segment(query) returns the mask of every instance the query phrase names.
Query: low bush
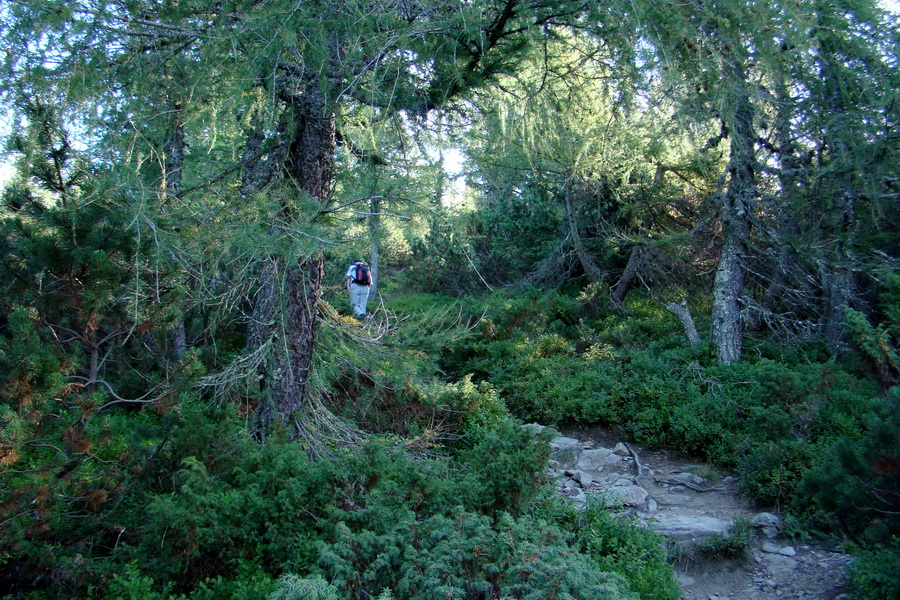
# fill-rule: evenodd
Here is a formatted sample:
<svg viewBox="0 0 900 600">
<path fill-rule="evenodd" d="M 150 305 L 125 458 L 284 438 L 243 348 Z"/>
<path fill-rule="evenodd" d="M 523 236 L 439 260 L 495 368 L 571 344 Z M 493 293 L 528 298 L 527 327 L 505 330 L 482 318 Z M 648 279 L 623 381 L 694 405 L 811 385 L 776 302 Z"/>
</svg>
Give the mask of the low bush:
<svg viewBox="0 0 900 600">
<path fill-rule="evenodd" d="M 458 509 L 447 515 L 436 515 L 419 522 L 412 513 L 398 514 L 394 526 L 382 534 L 369 531 L 355 531 L 339 525 L 334 540 L 321 545 L 322 555 L 319 565 L 326 577 L 333 582 L 341 597 L 354 600 L 373 597 L 389 589 L 396 597 L 412 600 L 447 598 L 539 598 L 610 600 L 633 598 L 621 576 L 599 569 L 590 558 L 570 548 L 566 542 L 567 534 L 551 524 L 515 518 L 503 512 L 495 519 Z"/>
</svg>

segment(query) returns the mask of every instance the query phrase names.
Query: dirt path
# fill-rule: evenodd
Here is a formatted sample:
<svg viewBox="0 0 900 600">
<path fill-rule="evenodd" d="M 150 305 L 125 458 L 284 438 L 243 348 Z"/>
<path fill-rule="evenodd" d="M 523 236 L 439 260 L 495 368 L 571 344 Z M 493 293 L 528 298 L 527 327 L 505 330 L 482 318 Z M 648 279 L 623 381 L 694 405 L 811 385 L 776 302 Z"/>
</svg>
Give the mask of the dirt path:
<svg viewBox="0 0 900 600">
<path fill-rule="evenodd" d="M 716 471 L 685 458 L 622 443 L 605 430 L 593 429 L 562 432 L 554 442 L 550 465 L 551 473 L 557 479 L 559 492 L 572 498 L 575 503 L 586 501 L 588 497 L 619 498 L 619 510 L 633 515 L 666 537 L 676 557 L 673 561 L 686 600 L 761 600 L 812 599 L 835 600 L 846 596 L 844 569 L 851 559 L 847 554 L 832 549 L 796 544 L 782 536 L 780 521 L 776 515 L 754 508 L 738 495 L 738 480 L 732 475 Z M 711 540 L 723 540 L 736 522 L 743 522 L 746 528 L 752 528 L 749 547 L 744 557 L 729 560 L 727 551 L 710 552 Z"/>
</svg>

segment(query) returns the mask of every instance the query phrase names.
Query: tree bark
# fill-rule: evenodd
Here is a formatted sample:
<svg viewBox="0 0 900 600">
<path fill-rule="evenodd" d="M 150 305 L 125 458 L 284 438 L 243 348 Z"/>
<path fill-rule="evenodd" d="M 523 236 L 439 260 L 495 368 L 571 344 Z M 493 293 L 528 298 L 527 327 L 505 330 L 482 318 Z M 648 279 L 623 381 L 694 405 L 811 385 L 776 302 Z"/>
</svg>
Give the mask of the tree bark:
<svg viewBox="0 0 900 600">
<path fill-rule="evenodd" d="M 686 303 L 678 304 L 674 303 L 670 303 L 666 305 L 667 310 L 678 317 L 684 327 L 686 336 L 691 347 L 694 348 L 700 344 L 701 340 L 696 328 L 694 321 Z"/>
<path fill-rule="evenodd" d="M 163 146 L 164 158 L 162 177 L 162 183 L 167 199 L 175 199 L 181 190 L 183 169 L 185 153 L 185 137 L 181 103 L 174 101 L 169 106 L 170 121 Z M 182 315 L 177 318 L 172 336 L 172 352 L 176 359 L 180 361 L 184 358 L 187 348 L 187 339 L 184 316 Z"/>
<path fill-rule="evenodd" d="M 740 360 L 742 356 L 743 326 L 741 314 L 741 301 L 745 285 L 745 272 L 746 250 L 750 232 L 750 210 L 755 193 L 755 177 L 753 165 L 755 153 L 755 139 L 753 125 L 753 110 L 747 89 L 746 77 L 740 65 L 735 63 L 730 66 L 730 80 L 727 85 L 733 86 L 735 107 L 734 112 L 730 117 L 730 159 L 728 169 L 730 177 L 724 197 L 723 216 L 723 249 L 717 268 L 714 282 L 712 320 L 712 337 L 718 361 L 726 365 Z"/>
<path fill-rule="evenodd" d="M 644 263 L 646 247 L 640 244 L 633 246 L 627 263 L 622 275 L 610 291 L 610 294 L 613 307 L 620 311 L 624 306 L 624 298 L 633 286 Z"/>
<path fill-rule="evenodd" d="M 291 439 L 297 439 L 301 434 L 299 423 L 294 417 L 305 405 L 314 348 L 324 262 L 323 253 L 320 246 L 310 254 L 285 267 L 284 287 L 279 305 L 282 326 L 275 343 L 275 367 L 272 377 L 269 399 L 271 406 L 262 406 L 257 417 L 257 435 L 263 439 L 277 417 L 281 425 L 289 429 Z M 289 130 L 292 134 L 284 163 L 282 182 L 309 196 L 318 206 L 324 206 L 328 199 L 334 162 L 335 138 L 335 125 L 318 78 L 313 74 L 289 68 L 288 74 L 280 79 L 276 92 L 289 108 Z M 295 207 L 286 198 L 281 208 L 288 227 L 301 226 Z M 289 199 L 293 194 L 284 194 Z"/>
<path fill-rule="evenodd" d="M 584 249 L 579 231 L 576 217 L 574 213 L 572 198 L 573 190 L 571 186 L 575 184 L 566 185 L 565 200 L 566 218 L 569 230 L 569 235 L 572 241 L 575 252 L 589 282 L 594 283 L 601 281 L 603 277 L 604 273 L 594 262 Z"/>
<path fill-rule="evenodd" d="M 380 216 L 381 204 L 379 199 L 373 198 L 371 201 L 371 207 L 369 219 L 370 259 L 369 265 L 372 278 L 372 283 L 370 287 L 369 294 L 370 298 L 375 298 L 377 294 L 379 281 L 379 259 L 380 255 L 379 238 L 381 226 Z"/>
</svg>

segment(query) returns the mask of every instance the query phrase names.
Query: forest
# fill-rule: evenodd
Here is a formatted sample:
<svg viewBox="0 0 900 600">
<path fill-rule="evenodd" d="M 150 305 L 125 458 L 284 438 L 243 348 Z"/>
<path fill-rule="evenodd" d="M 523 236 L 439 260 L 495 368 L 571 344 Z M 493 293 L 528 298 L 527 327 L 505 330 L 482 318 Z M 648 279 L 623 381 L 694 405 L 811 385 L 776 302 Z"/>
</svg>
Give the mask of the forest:
<svg viewBox="0 0 900 600">
<path fill-rule="evenodd" d="M 665 543 L 600 504 L 575 509 L 550 491 L 547 438 L 522 426 L 603 427 L 639 444 L 679 452 L 736 474 L 742 493 L 753 505 L 779 513 L 793 538 L 843 549 L 856 557 L 846 573 L 854 600 L 900 598 L 900 21 L 874 0 L 9 0 L 0 5 L 2 154 L 13 173 L 0 192 L 0 592 L 6 599 L 379 600 L 446 599 L 674 600 L 682 596 Z M 361 258 L 373 273 L 365 319 L 350 310 L 345 272 Z"/>
</svg>

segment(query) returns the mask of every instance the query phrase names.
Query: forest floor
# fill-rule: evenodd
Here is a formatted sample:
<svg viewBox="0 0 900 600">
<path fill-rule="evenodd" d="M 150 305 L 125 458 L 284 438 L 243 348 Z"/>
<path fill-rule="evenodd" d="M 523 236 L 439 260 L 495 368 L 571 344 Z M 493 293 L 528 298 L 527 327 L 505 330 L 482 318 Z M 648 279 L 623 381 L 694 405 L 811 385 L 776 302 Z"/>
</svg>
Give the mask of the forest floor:
<svg viewBox="0 0 900 600">
<path fill-rule="evenodd" d="M 619 472 L 608 477 L 607 481 L 620 477 L 615 485 L 621 485 L 621 475 L 628 470 L 634 483 L 648 493 L 641 501 L 642 492 L 625 511 L 666 536 L 670 547 L 676 548 L 678 559 L 673 561 L 685 600 L 835 600 L 847 597 L 844 570 L 851 557 L 839 549 L 800 543 L 782 537 L 776 514 L 752 506 L 738 494 L 738 479 L 730 474 L 710 469 L 705 465 L 663 450 L 651 450 L 632 445 L 618 445 L 628 449 L 630 456 L 623 456 L 620 464 L 604 469 Z M 697 552 L 713 534 L 724 535 L 736 520 L 755 524 L 745 556 L 738 559 L 718 558 L 715 552 Z M 577 439 L 581 449 L 614 448 L 621 442 L 608 431 L 596 429 L 563 432 L 560 440 Z M 561 482 L 561 494 L 576 492 L 566 474 L 580 473 L 553 462 L 559 471 L 555 475 Z M 588 477 L 587 493 L 605 493 L 602 481 L 591 481 Z M 601 480 L 600 469 L 594 477 Z"/>
</svg>

